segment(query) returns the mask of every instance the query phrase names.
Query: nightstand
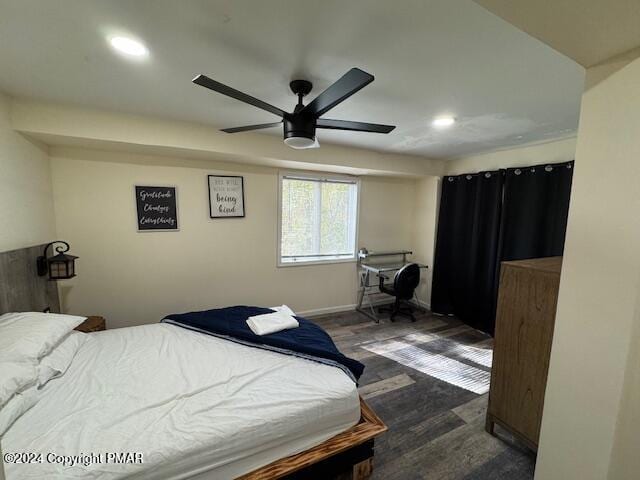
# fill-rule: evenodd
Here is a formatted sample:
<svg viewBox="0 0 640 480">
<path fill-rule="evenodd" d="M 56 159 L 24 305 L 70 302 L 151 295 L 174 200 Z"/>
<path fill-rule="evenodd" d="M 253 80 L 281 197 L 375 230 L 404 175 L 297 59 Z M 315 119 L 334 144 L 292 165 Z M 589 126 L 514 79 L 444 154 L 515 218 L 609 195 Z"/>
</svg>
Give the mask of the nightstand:
<svg viewBox="0 0 640 480">
<path fill-rule="evenodd" d="M 106 322 L 104 318 L 100 316 L 89 316 L 86 320 L 75 328 L 75 330 L 86 333 L 106 330 Z"/>
</svg>

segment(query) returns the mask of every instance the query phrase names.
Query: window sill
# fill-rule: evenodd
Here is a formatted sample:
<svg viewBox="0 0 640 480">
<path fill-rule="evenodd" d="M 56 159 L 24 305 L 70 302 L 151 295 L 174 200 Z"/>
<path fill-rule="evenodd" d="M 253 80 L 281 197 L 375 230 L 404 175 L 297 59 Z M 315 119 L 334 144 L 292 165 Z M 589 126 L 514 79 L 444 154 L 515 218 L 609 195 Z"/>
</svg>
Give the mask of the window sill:
<svg viewBox="0 0 640 480">
<path fill-rule="evenodd" d="M 356 263 L 357 259 L 354 257 L 352 258 L 339 258 L 316 260 L 305 260 L 286 262 L 281 261 L 283 260 L 278 260 L 277 267 L 282 268 L 317 265 L 337 264 L 344 263 Z"/>
</svg>

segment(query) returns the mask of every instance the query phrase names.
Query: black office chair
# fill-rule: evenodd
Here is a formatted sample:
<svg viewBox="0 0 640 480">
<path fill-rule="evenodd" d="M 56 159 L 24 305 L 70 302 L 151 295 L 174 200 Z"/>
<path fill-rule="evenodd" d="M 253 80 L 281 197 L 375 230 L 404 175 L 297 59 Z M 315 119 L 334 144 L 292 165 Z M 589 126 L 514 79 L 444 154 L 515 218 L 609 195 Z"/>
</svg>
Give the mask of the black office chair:
<svg viewBox="0 0 640 480">
<path fill-rule="evenodd" d="M 391 295 L 395 297 L 395 301 L 392 307 L 383 307 L 379 308 L 379 312 L 391 312 L 390 320 L 393 321 L 396 315 L 403 315 L 409 317 L 414 323 L 416 320 L 409 302 L 414 297 L 414 293 L 420 281 L 420 269 L 417 264 L 413 263 L 404 266 L 396 272 L 393 282 L 393 286 L 385 285 L 384 281 L 386 277 L 380 276 L 379 288 L 381 292 Z M 403 303 L 408 306 L 404 308 L 400 305 Z"/>
</svg>

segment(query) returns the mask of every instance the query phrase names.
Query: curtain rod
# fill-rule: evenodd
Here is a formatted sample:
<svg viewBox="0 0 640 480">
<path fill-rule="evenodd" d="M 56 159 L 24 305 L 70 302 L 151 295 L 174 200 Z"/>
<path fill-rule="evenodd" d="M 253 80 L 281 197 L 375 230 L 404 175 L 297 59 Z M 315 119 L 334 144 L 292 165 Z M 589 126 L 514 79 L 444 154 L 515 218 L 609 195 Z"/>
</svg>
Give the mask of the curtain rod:
<svg viewBox="0 0 640 480">
<path fill-rule="evenodd" d="M 314 182 L 325 183 L 330 183 L 351 184 L 355 184 L 358 182 L 354 180 L 335 179 L 329 178 L 311 178 L 302 176 L 288 175 L 283 175 L 283 179 L 293 180 Z"/>
<path fill-rule="evenodd" d="M 493 174 L 500 174 L 505 175 L 509 171 L 514 171 L 518 170 L 523 171 L 529 169 L 542 168 L 551 167 L 551 169 L 558 167 L 563 167 L 572 168 L 576 160 L 570 160 L 570 161 L 551 163 L 545 163 L 519 167 L 511 167 L 492 170 L 482 171 L 474 173 L 466 173 L 451 175 L 446 175 L 442 178 L 454 179 L 452 178 L 467 177 L 475 177 L 481 175 L 487 176 L 488 179 Z"/>
</svg>

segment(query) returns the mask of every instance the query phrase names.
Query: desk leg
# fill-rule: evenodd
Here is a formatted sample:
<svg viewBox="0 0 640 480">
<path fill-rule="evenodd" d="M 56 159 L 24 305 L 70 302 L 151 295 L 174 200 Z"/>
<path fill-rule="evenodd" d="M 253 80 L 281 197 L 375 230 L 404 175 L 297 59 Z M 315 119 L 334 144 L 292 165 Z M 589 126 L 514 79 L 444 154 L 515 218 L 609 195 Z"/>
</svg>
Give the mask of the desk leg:
<svg viewBox="0 0 640 480">
<path fill-rule="evenodd" d="M 360 272 L 359 275 L 359 280 L 360 286 L 358 294 L 358 300 L 356 310 L 361 310 L 366 288 L 365 277 L 364 272 Z"/>
<path fill-rule="evenodd" d="M 369 270 L 364 271 L 366 272 L 362 272 L 360 277 L 361 281 L 361 288 L 359 300 L 356 310 L 361 313 L 372 319 L 375 323 L 379 323 L 379 318 L 378 318 L 369 293 L 365 290 L 367 289 L 370 281 L 370 274 Z M 367 298 L 369 311 L 362 307 L 363 302 L 365 297 Z"/>
</svg>

